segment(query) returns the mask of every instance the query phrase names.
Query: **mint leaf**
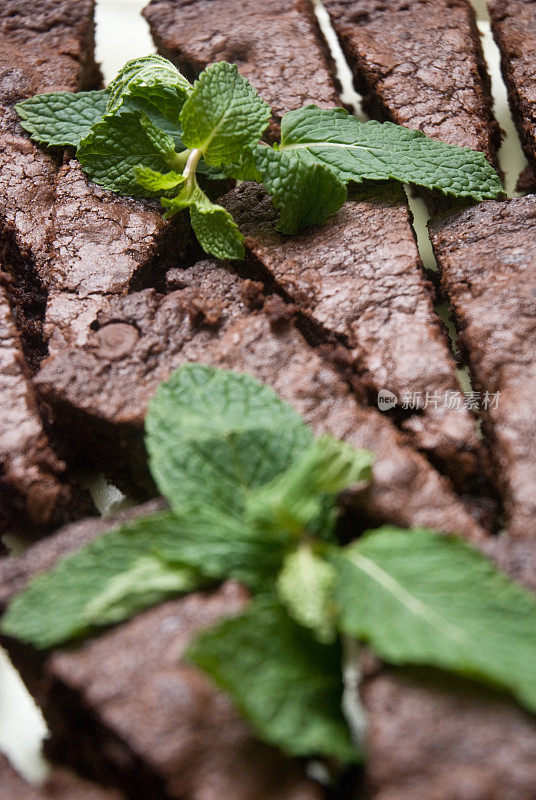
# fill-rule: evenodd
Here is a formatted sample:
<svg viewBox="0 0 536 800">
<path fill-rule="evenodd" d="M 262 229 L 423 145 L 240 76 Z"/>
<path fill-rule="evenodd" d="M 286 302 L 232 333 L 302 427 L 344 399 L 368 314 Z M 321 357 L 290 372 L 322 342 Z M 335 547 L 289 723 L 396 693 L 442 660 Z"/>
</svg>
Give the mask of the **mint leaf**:
<svg viewBox="0 0 536 800">
<path fill-rule="evenodd" d="M 75 554 L 60 561 L 50 572 L 36 577 L 22 593 L 14 598 L 1 623 L 2 632 L 44 649 L 74 637 L 88 633 L 94 628 L 122 620 L 175 594 L 196 588 L 202 581 L 197 572 L 181 565 L 171 565 L 156 553 L 180 536 L 180 525 L 171 512 L 163 512 L 152 516 L 142 517 L 103 535 Z"/>
<path fill-rule="evenodd" d="M 156 106 L 140 97 L 127 97 L 117 111 L 113 112 L 114 116 L 130 112 L 139 112 L 146 115 L 156 128 L 169 136 L 174 141 L 175 147 L 179 152 L 185 150 L 182 140 L 182 131 L 178 123 L 170 121 L 160 113 Z"/>
<path fill-rule="evenodd" d="M 133 97 L 141 99 L 151 104 L 168 120 L 178 125 L 179 115 L 184 103 L 192 91 L 192 86 L 173 64 L 162 56 L 155 54 L 151 54 L 146 56 L 128 61 L 108 88 L 109 97 L 107 111 L 113 113 L 117 111 L 127 98 Z"/>
<path fill-rule="evenodd" d="M 195 202 L 190 209 L 190 215 L 192 227 L 200 244 L 205 252 L 219 259 L 239 260 L 244 258 L 245 253 L 244 246 L 244 238 L 230 213 L 220 205 L 214 204 L 204 195 L 202 199 Z"/>
<path fill-rule="evenodd" d="M 256 167 L 268 192 L 272 195 L 274 207 L 281 211 L 276 229 L 283 233 L 292 234 L 301 228 L 321 223 L 338 211 L 347 198 L 346 187 L 334 170 L 322 164 L 305 150 L 297 151 L 283 151 L 260 145 L 252 149 Z M 251 169 L 246 162 L 244 166 L 244 172 Z"/>
<path fill-rule="evenodd" d="M 328 435 L 324 435 L 311 443 L 288 469 L 280 474 L 269 484 L 263 486 L 250 494 L 246 501 L 246 518 L 252 526 L 263 532 L 286 530 L 295 537 L 315 533 L 325 539 L 329 539 L 335 527 L 336 515 L 336 498 L 339 493 L 356 483 L 371 478 L 371 467 L 374 457 L 370 451 L 359 450 Z"/>
<path fill-rule="evenodd" d="M 264 740 L 279 747 L 290 756 L 310 756 L 321 755 L 352 762 L 358 757 L 341 710 L 342 695 L 341 654 L 338 645 L 325 646 L 316 641 L 305 629 L 293 622 L 275 600 L 266 596 L 256 598 L 242 615 L 224 622 L 216 628 L 201 635 L 188 649 L 187 658 L 211 676 L 220 687 L 229 692 L 237 706 Z"/>
<path fill-rule="evenodd" d="M 335 607 L 333 595 L 336 574 L 334 568 L 315 552 L 309 543 L 305 543 L 287 556 L 277 582 L 277 590 L 280 600 L 287 610 L 290 616 L 303 626 L 313 631 L 317 639 L 326 644 L 335 641 L 336 636 L 335 621 Z"/>
<path fill-rule="evenodd" d="M 195 83 L 193 92 L 182 108 L 180 120 L 183 131 L 183 140 L 186 147 L 202 150 L 207 165 L 220 165 L 239 160 L 243 149 L 259 140 L 268 124 L 271 114 L 270 108 L 246 79 L 239 74 L 237 66 L 222 61 L 207 68 Z"/>
<path fill-rule="evenodd" d="M 59 92 L 37 95 L 15 106 L 21 125 L 30 135 L 33 140 L 47 146 L 70 146 L 77 147 L 79 143 L 89 132 L 92 125 L 105 114 L 107 102 L 107 95 L 105 91 L 89 91 L 80 93 Z"/>
<path fill-rule="evenodd" d="M 536 712 L 536 598 L 521 586 L 512 582 L 476 551 L 460 540 L 425 530 L 409 531 L 386 527 L 369 534 L 338 552 L 333 550 L 330 560 L 338 574 L 335 594 L 339 609 L 339 627 L 342 632 L 368 642 L 377 654 L 389 662 L 399 664 L 425 664 L 447 669 L 509 689 L 521 703 Z"/>
<path fill-rule="evenodd" d="M 253 489 L 272 480 L 275 476 L 286 469 L 312 440 L 312 433 L 294 409 L 282 401 L 272 389 L 261 385 L 251 376 L 195 364 L 181 366 L 159 389 L 150 404 L 146 421 L 146 442 L 151 472 L 160 490 L 179 514 L 186 507 L 206 507 L 242 519 L 246 495 Z"/>
<path fill-rule="evenodd" d="M 237 163 L 226 165 L 223 169 L 227 177 L 242 181 L 253 181 L 259 183 L 263 183 L 263 175 L 256 165 L 256 154 L 257 148 L 265 148 L 261 145 L 256 145 L 244 149 L 240 158 Z"/>
<path fill-rule="evenodd" d="M 182 174 L 173 171 L 169 171 L 165 173 L 158 172 L 148 167 L 135 167 L 135 174 L 137 180 L 141 187 L 151 192 L 167 191 L 175 188 L 184 183 L 185 179 Z"/>
<path fill-rule="evenodd" d="M 296 111 L 287 112 L 282 119 L 280 152 L 295 153 L 300 158 L 312 156 L 315 161 L 332 169 L 343 182 L 353 181 L 394 179 L 432 189 L 438 189 L 446 194 L 480 200 L 497 197 L 503 193 L 501 180 L 482 153 L 428 138 L 423 133 L 388 122 L 382 123 L 375 121 L 361 122 L 342 109 L 324 110 L 311 105 Z"/>
<path fill-rule="evenodd" d="M 169 219 L 185 208 L 190 208 L 190 215 L 192 227 L 200 244 L 206 253 L 212 255 L 221 260 L 235 260 L 244 258 L 244 239 L 230 213 L 221 206 L 211 202 L 207 196 L 200 188 L 194 175 L 188 180 L 179 194 L 171 199 L 164 197 L 160 198 L 162 204 L 167 210 L 163 218 Z"/>
<path fill-rule="evenodd" d="M 129 618 L 149 607 L 163 601 L 168 597 L 198 588 L 202 581 L 200 575 L 182 564 L 169 565 L 159 557 L 150 555 L 141 555 L 127 570 L 111 579 L 101 594 L 95 597 L 87 603 L 84 612 L 86 624 L 102 626 L 114 624 Z M 151 543 L 147 535 L 147 549 L 151 549 Z M 113 554 L 105 552 L 106 559 Z"/>
<path fill-rule="evenodd" d="M 177 156 L 172 139 L 154 126 L 147 116 L 139 112 L 126 112 L 119 115 L 111 116 L 107 115 L 93 126 L 88 136 L 81 141 L 77 151 L 77 157 L 84 171 L 90 179 L 106 189 L 135 196 L 147 196 L 147 190 L 142 189 L 137 180 L 137 167 L 147 167 L 161 173 L 167 172 Z"/>
<path fill-rule="evenodd" d="M 286 532 L 276 531 L 270 534 L 261 535 L 244 521 L 224 514 L 209 506 L 196 506 L 183 510 L 177 517 L 177 535 L 166 539 L 164 543 L 157 543 L 154 553 L 167 563 L 185 565 L 192 567 L 208 578 L 224 580 L 232 578 L 245 584 L 256 591 L 265 591 L 274 587 L 276 577 L 293 542 Z"/>
</svg>

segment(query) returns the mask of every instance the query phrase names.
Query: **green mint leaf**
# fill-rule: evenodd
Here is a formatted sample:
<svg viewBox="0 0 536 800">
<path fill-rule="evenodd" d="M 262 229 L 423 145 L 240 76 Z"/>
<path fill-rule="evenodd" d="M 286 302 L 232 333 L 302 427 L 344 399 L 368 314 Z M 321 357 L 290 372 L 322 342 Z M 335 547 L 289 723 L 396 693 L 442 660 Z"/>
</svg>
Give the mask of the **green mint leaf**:
<svg viewBox="0 0 536 800">
<path fill-rule="evenodd" d="M 138 182 L 142 187 L 150 192 L 159 192 L 173 189 L 184 183 L 185 179 L 182 174 L 173 171 L 169 171 L 165 173 L 158 172 L 148 167 L 136 167 L 135 172 L 136 178 Z"/>
<path fill-rule="evenodd" d="M 227 165 L 223 168 L 227 177 L 242 181 L 253 181 L 259 183 L 263 183 L 263 175 L 256 165 L 256 155 L 257 145 L 252 146 L 244 149 L 240 158 L 237 163 Z"/>
<path fill-rule="evenodd" d="M 94 125 L 88 135 L 81 142 L 77 151 L 77 157 L 84 171 L 92 181 L 103 187 L 119 193 L 137 196 L 147 196 L 147 190 L 142 189 L 137 180 L 136 173 L 138 167 L 146 167 L 165 174 L 177 156 L 172 139 L 154 126 L 147 116 L 138 112 L 126 112 L 119 115 L 108 115 Z"/>
<path fill-rule="evenodd" d="M 84 614 L 87 624 L 103 626 L 118 623 L 133 616 L 137 613 L 174 595 L 198 588 L 202 581 L 200 575 L 183 564 L 170 565 L 157 556 L 143 554 L 138 560 L 133 562 L 128 570 L 112 578 L 102 593 L 87 603 Z M 151 550 L 151 542 L 147 536 L 147 549 Z"/>
<path fill-rule="evenodd" d="M 244 238 L 230 213 L 220 205 L 214 204 L 203 194 L 203 198 L 193 203 L 190 208 L 190 215 L 192 227 L 200 244 L 205 252 L 222 260 L 241 260 L 245 257 Z"/>
<path fill-rule="evenodd" d="M 186 207 L 190 208 L 190 215 L 192 227 L 200 244 L 206 253 L 212 255 L 221 260 L 236 260 L 243 259 L 245 254 L 244 245 L 244 239 L 230 213 L 220 205 L 212 203 L 206 195 L 200 188 L 195 178 L 187 181 L 180 193 L 171 199 L 164 197 L 160 198 L 162 204 L 167 210 L 163 218 L 169 219 Z"/>
<path fill-rule="evenodd" d="M 177 515 L 178 533 L 174 538 L 168 537 L 164 543 L 158 543 L 154 552 L 161 559 L 169 564 L 187 565 L 208 578 L 222 580 L 232 578 L 241 582 L 257 592 L 273 589 L 277 575 L 289 550 L 293 543 L 288 534 L 280 531 L 261 536 L 244 521 L 224 514 L 209 506 L 196 506 L 184 510 Z"/>
<path fill-rule="evenodd" d="M 487 198 L 495 198 L 504 193 L 501 180 L 482 153 L 431 139 L 420 132 L 387 122 L 381 123 L 375 121 L 361 122 L 342 109 L 323 110 L 312 105 L 286 114 L 282 118 L 280 151 L 297 154 L 301 159 L 306 154 L 317 162 L 332 168 L 343 182 L 353 181 L 394 179 L 432 189 L 437 189 L 449 195 L 471 198 L 480 201 Z"/>
<path fill-rule="evenodd" d="M 333 595 L 336 574 L 334 568 L 315 552 L 310 544 L 304 544 L 287 556 L 277 582 L 277 590 L 280 600 L 292 618 L 301 625 L 312 630 L 318 640 L 326 644 L 336 640 L 335 615 L 335 607 Z"/>
<path fill-rule="evenodd" d="M 271 114 L 270 108 L 246 79 L 239 74 L 236 66 L 222 61 L 207 68 L 195 83 L 193 92 L 182 108 L 180 120 L 183 131 L 183 140 L 186 148 L 203 150 L 205 160 L 208 165 L 220 165 L 239 160 L 242 152 L 245 147 L 258 141 L 267 127 Z"/>
<path fill-rule="evenodd" d="M 180 525 L 171 512 L 163 512 L 152 516 L 141 517 L 103 535 L 75 554 L 63 559 L 49 572 L 35 578 L 21 594 L 15 597 L 3 618 L 1 628 L 2 632 L 41 648 L 46 648 L 87 633 L 95 628 L 128 618 L 144 608 L 162 601 L 175 594 L 194 589 L 203 582 L 196 571 L 182 565 L 173 566 L 157 555 L 158 548 L 163 549 L 180 535 Z"/>
<path fill-rule="evenodd" d="M 447 669 L 509 689 L 521 703 L 536 712 L 536 598 L 521 586 L 512 582 L 476 551 L 460 540 L 425 530 L 408 531 L 385 527 L 332 554 L 330 559 L 338 574 L 335 595 L 339 610 L 339 627 L 342 632 L 368 642 L 376 653 L 388 662 L 399 664 L 425 664 Z"/>
<path fill-rule="evenodd" d="M 182 140 L 182 131 L 177 121 L 173 122 L 164 117 L 156 107 L 151 103 L 139 97 L 128 97 L 113 115 L 119 115 L 130 112 L 139 112 L 146 115 L 156 128 L 169 136 L 174 142 L 176 150 L 181 151 L 185 150 Z"/>
<path fill-rule="evenodd" d="M 283 402 L 273 390 L 259 384 L 252 376 L 195 364 L 181 366 L 159 389 L 150 404 L 146 421 L 146 442 L 151 472 L 160 490 L 178 513 L 191 506 L 212 508 L 242 520 L 246 496 L 251 490 L 268 482 L 288 467 L 312 440 L 312 433 L 292 407 Z"/>
<path fill-rule="evenodd" d="M 105 91 L 90 91 L 78 93 L 60 92 L 37 95 L 15 106 L 22 126 L 36 142 L 49 146 L 70 146 L 77 147 L 80 141 L 87 136 L 92 125 L 105 114 L 107 102 L 107 95 Z"/>
<path fill-rule="evenodd" d="M 153 105 L 166 119 L 178 124 L 180 112 L 185 102 L 192 91 L 192 86 L 173 64 L 162 56 L 155 54 L 151 54 L 146 56 L 128 61 L 108 88 L 109 99 L 107 108 L 108 112 L 113 113 L 117 111 L 126 99 L 132 97 L 141 99 Z"/>
<path fill-rule="evenodd" d="M 175 196 L 170 198 L 166 197 L 161 197 L 161 203 L 167 210 L 164 215 L 164 219 L 169 219 L 181 211 L 192 206 L 196 201 L 201 199 L 204 194 L 197 183 L 195 175 L 188 180 L 186 180 L 179 193 Z"/>
<path fill-rule="evenodd" d="M 230 694 L 237 706 L 264 740 L 277 746 L 290 756 L 325 756 L 343 761 L 355 761 L 358 757 L 341 710 L 342 695 L 341 656 L 340 649 L 336 644 L 327 646 L 316 641 L 305 629 L 293 622 L 275 600 L 265 596 L 258 596 L 243 615 L 223 622 L 216 628 L 201 635 L 188 649 L 187 658 L 211 676 L 217 684 Z"/>
<path fill-rule="evenodd" d="M 276 150 L 266 146 L 258 145 L 253 149 L 254 161 L 266 188 L 272 196 L 274 206 L 281 212 L 276 229 L 285 234 L 292 234 L 301 228 L 321 223 L 340 209 L 347 196 L 346 186 L 334 170 L 326 166 L 309 154 L 307 150 L 295 151 Z"/>
<path fill-rule="evenodd" d="M 375 456 L 369 451 L 359 450 L 326 434 L 314 441 L 309 446 L 286 471 L 277 476 L 270 484 L 263 486 L 251 493 L 246 502 L 246 518 L 252 526 L 263 532 L 285 530 L 295 537 L 315 533 L 325 539 L 330 537 L 335 527 L 336 515 L 336 498 L 338 494 L 352 485 L 371 478 L 371 466 Z"/>
</svg>

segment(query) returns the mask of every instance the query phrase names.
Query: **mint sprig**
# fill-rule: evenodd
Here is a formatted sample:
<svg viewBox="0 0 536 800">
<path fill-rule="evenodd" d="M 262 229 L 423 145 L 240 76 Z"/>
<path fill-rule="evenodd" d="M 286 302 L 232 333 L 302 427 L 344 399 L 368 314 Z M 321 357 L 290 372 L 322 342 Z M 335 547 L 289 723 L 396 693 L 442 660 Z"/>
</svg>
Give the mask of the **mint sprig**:
<svg viewBox="0 0 536 800">
<path fill-rule="evenodd" d="M 270 147 L 260 142 L 272 111 L 234 65 L 221 62 L 209 66 L 192 86 L 163 56 L 151 55 L 128 62 L 105 92 L 42 94 L 17 105 L 21 124 L 40 145 L 77 147 L 77 158 L 89 178 L 105 188 L 128 195 L 152 197 L 160 193 L 166 218 L 189 208 L 194 231 L 204 251 L 221 259 L 242 259 L 244 254 L 243 237 L 227 210 L 211 202 L 198 182 L 198 176 L 210 179 L 226 176 L 263 183 L 280 213 L 277 230 L 290 235 L 300 228 L 322 223 L 342 206 L 347 195 L 346 184 L 372 180 L 398 180 L 451 196 L 478 200 L 498 197 L 503 191 L 501 180 L 482 153 L 430 139 L 420 132 L 391 123 L 361 122 L 343 109 L 324 110 L 312 105 L 283 115 L 280 143 Z"/>
<path fill-rule="evenodd" d="M 344 547 L 336 539 L 337 494 L 370 479 L 373 456 L 327 436 L 316 440 L 301 418 L 270 389 L 257 383 L 252 377 L 194 364 L 181 367 L 159 389 L 149 408 L 146 426 L 150 466 L 155 481 L 172 509 L 123 525 L 58 563 L 51 571 L 34 579 L 12 602 L 0 626 L 3 632 L 43 649 L 126 618 L 170 596 L 231 578 L 245 583 L 255 596 L 245 613 L 206 632 L 191 647 L 187 656 L 229 693 L 262 737 L 291 755 L 333 757 L 345 762 L 359 757 L 341 713 L 341 636 L 366 643 L 386 662 L 437 666 L 509 690 L 529 711 L 536 711 L 536 597 L 510 580 L 460 538 L 427 530 L 404 530 L 392 527 L 371 531 Z"/>
</svg>

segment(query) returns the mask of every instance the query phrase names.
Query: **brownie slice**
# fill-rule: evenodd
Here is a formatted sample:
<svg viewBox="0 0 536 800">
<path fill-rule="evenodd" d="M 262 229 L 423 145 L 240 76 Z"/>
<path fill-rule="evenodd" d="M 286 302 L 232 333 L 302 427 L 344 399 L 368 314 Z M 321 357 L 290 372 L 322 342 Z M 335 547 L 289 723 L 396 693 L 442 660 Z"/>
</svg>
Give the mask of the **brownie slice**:
<svg viewBox="0 0 536 800">
<path fill-rule="evenodd" d="M 532 166 L 536 166 L 536 2 L 532 0 L 497 0 L 489 6 L 493 33 L 501 52 L 501 60 L 502 70 L 514 119 L 519 132 L 524 150 Z"/>
<path fill-rule="evenodd" d="M 507 800 L 533 800 L 536 781 L 536 719 L 503 695 L 440 672 L 416 673 L 392 670 L 386 670 L 366 681 L 362 688 L 362 696 L 369 715 L 367 777 L 369 797 L 375 800 Z"/>
<path fill-rule="evenodd" d="M 164 286 L 166 269 L 184 258 L 190 237 L 190 230 L 184 215 L 178 215 L 170 222 L 165 222 L 158 202 L 138 200 L 120 196 L 96 186 L 85 177 L 77 161 L 71 160 L 60 169 L 56 181 L 49 238 L 50 245 L 41 276 L 47 288 L 47 304 L 43 331 L 50 352 L 70 339 L 81 345 L 88 326 L 107 297 L 124 294 L 148 286 Z"/>
<path fill-rule="evenodd" d="M 264 301 L 261 285 L 240 278 L 227 267 L 206 261 L 184 270 L 174 270 L 172 278 L 176 290 L 163 297 L 149 289 L 114 300 L 105 306 L 88 328 L 86 344 L 59 351 L 45 361 L 35 381 L 41 394 L 53 407 L 66 435 L 124 486 L 132 482 L 146 491 L 154 491 L 148 477 L 142 427 L 148 403 L 159 383 L 184 362 L 195 361 L 253 374 L 260 381 L 272 386 L 303 415 L 317 432 L 326 431 L 377 453 L 373 485 L 357 499 L 371 521 L 390 521 L 404 525 L 426 525 L 476 538 L 483 533 L 445 481 L 409 444 L 388 419 L 375 410 L 361 407 L 334 370 L 303 338 L 289 319 L 291 311 L 276 295 Z"/>
<path fill-rule="evenodd" d="M 431 236 L 436 256 L 442 272 L 442 282 L 452 304 L 463 347 L 466 351 L 475 386 L 487 407 L 482 412 L 497 484 L 503 497 L 510 534 L 517 536 L 534 536 L 536 508 L 536 436 L 534 424 L 534 398 L 536 394 L 536 195 L 501 202 L 487 202 L 450 217 L 441 218 L 431 225 Z"/>
<path fill-rule="evenodd" d="M 0 232 L 4 241 L 0 250 L 0 266 L 4 271 L 11 270 L 13 278 L 10 296 L 25 352 L 32 366 L 36 365 L 42 353 L 40 331 L 45 304 L 45 291 L 39 271 L 44 262 L 57 167 L 57 157 L 46 153 L 31 142 L 19 124 L 14 104 L 38 93 L 92 88 L 100 83 L 100 74 L 94 62 L 94 0 L 84 0 L 74 5 L 66 0 L 40 0 L 33 2 L 18 0 L 6 0 L 0 6 Z"/>
<path fill-rule="evenodd" d="M 161 785 L 170 798 L 198 800 L 215 796 L 232 800 L 321 800 L 325 795 L 320 787 L 305 777 L 302 766 L 260 742 L 226 696 L 195 668 L 180 661 L 181 657 L 198 632 L 240 612 L 248 601 L 247 592 L 237 584 L 229 583 L 211 594 L 195 593 L 159 606 L 73 650 L 53 653 L 46 669 L 55 682 L 50 698 L 51 714 L 44 709 L 51 731 L 50 751 L 61 756 L 73 742 L 85 737 L 93 748 L 106 754 L 117 773 L 136 798 L 152 797 L 156 786 Z M 66 696 L 71 700 L 70 712 L 58 725 L 55 711 L 63 709 Z M 88 745 L 73 754 L 83 769 Z M 93 729 L 77 715 L 89 708 L 93 721 Z"/>
<path fill-rule="evenodd" d="M 390 0 L 387 4 L 381 0 L 323 0 L 351 67 L 358 87 L 364 96 L 365 108 L 372 117 L 390 120 L 422 131 L 429 136 L 484 152 L 491 162 L 495 163 L 495 150 L 499 142 L 499 129 L 492 116 L 489 80 L 486 71 L 474 13 L 470 4 L 464 0 Z"/>
<path fill-rule="evenodd" d="M 505 695 L 437 670 L 385 669 L 369 676 L 362 686 L 362 697 L 369 713 L 369 727 L 367 773 L 369 796 L 377 800 L 497 800 L 533 800 L 536 781 L 536 718 L 522 709 Z M 503 535 L 482 541 L 478 547 L 503 570 L 531 590 L 536 592 L 536 548 L 533 540 L 516 540 Z"/>
<path fill-rule="evenodd" d="M 283 114 L 311 103 L 328 108 L 340 105 L 334 81 L 331 76 L 329 52 L 321 36 L 310 0 L 152 0 L 143 12 L 149 23 L 154 40 L 159 52 L 175 63 L 184 74 L 192 79 L 211 63 L 223 60 L 238 64 L 239 69 L 272 107 L 274 113 L 268 136 L 274 138 L 278 135 L 279 123 Z"/>
<path fill-rule="evenodd" d="M 30 57 L 34 73 L 39 76 L 43 91 L 75 91 L 79 89 L 93 88 L 100 83 L 101 75 L 94 59 L 94 0 L 79 0 L 75 5 L 69 0 L 3 0 L 0 9 L 0 38 L 23 50 L 20 54 Z M 12 66 L 16 69 L 20 64 L 13 61 Z M 59 72 L 63 76 L 58 80 Z M 25 63 L 21 57 L 20 63 Z"/>
<path fill-rule="evenodd" d="M 6 758 L 0 753 L 0 790 L 2 800 L 122 800 L 123 794 L 115 790 L 105 788 L 80 778 L 69 771 L 58 767 L 53 768 L 44 784 L 38 785 L 28 783 L 12 768 Z"/>
<path fill-rule="evenodd" d="M 376 403 L 379 390 L 389 390 L 398 397 L 398 410 L 406 409 L 402 426 L 417 447 L 424 450 L 462 487 L 477 469 L 478 442 L 474 417 L 466 408 L 445 332 L 433 306 L 434 292 L 423 271 L 402 187 L 387 185 L 362 190 L 323 226 L 289 237 L 276 232 L 277 213 L 264 189 L 254 184 L 244 183 L 219 201 L 232 213 L 244 235 L 250 256 L 262 266 L 281 293 L 296 305 L 307 321 L 315 327 L 320 340 L 325 333 L 347 348 L 347 370 L 360 390 Z"/>
<path fill-rule="evenodd" d="M 41 533 L 65 520 L 90 511 L 92 506 L 88 497 L 79 488 L 70 486 L 65 481 L 65 465 L 53 452 L 43 426 L 21 348 L 20 339 L 13 320 L 5 290 L 0 285 L 0 406 L 2 410 L 2 420 L 0 426 L 0 534 L 12 527 L 27 535 Z"/>
</svg>

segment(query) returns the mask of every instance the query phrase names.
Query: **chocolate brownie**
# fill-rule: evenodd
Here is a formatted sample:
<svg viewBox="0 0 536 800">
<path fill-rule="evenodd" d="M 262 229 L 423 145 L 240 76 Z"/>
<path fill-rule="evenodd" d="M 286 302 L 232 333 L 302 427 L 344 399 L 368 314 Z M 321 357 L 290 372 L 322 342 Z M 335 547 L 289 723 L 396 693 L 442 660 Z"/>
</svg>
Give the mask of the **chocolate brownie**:
<svg viewBox="0 0 536 800">
<path fill-rule="evenodd" d="M 47 304 L 43 331 L 50 351 L 71 338 L 76 345 L 84 342 L 77 337 L 85 334 L 88 321 L 92 321 L 107 297 L 126 293 L 147 286 L 164 286 L 167 267 L 183 259 L 189 242 L 190 230 L 185 217 L 179 214 L 170 222 L 164 221 L 158 202 L 122 197 L 96 186 L 85 177 L 77 161 L 71 160 L 60 169 L 55 183 L 55 198 L 52 211 L 47 258 L 42 271 L 42 280 L 47 289 Z"/>
<path fill-rule="evenodd" d="M 376 676 L 366 680 L 361 690 L 369 721 L 366 772 L 369 796 L 375 800 L 498 800 L 533 800 L 536 781 L 536 720 L 505 696 L 455 677 L 432 671 L 415 673 L 386 669 Z"/>
<path fill-rule="evenodd" d="M 476 390 L 481 393 L 485 430 L 495 468 L 495 478 L 504 500 L 509 532 L 515 536 L 534 536 L 536 508 L 536 437 L 534 425 L 534 399 L 536 395 L 536 196 L 532 195 L 503 202 L 488 202 L 436 221 L 431 227 L 431 236 L 436 256 L 442 272 L 442 282 L 453 307 L 461 342 L 466 352 Z"/>
<path fill-rule="evenodd" d="M 52 654 L 45 668 L 55 682 L 45 714 L 51 730 L 50 751 L 78 759 L 83 770 L 88 746 L 79 747 L 78 752 L 66 753 L 72 741 L 88 740 L 92 748 L 106 754 L 115 771 L 136 798 L 153 797 L 154 788 L 161 785 L 169 798 L 202 798 L 215 796 L 238 800 L 321 800 L 325 794 L 318 785 L 306 778 L 302 766 L 258 741 L 248 725 L 239 715 L 229 699 L 195 668 L 181 662 L 182 655 L 198 632 L 217 623 L 222 618 L 240 613 L 248 599 L 246 591 L 237 584 L 229 583 L 211 594 L 197 593 L 159 606 L 75 649 Z M 73 704 L 59 725 L 54 713 L 56 703 L 62 709 L 66 691 Z M 89 709 L 93 720 L 93 730 L 77 716 L 83 708 Z"/>
<path fill-rule="evenodd" d="M 361 407 L 331 366 L 303 338 L 289 319 L 290 310 L 277 295 L 267 299 L 263 310 L 250 310 L 263 304 L 262 286 L 240 278 L 224 266 L 206 261 L 173 273 L 174 284 L 182 287 L 163 297 L 150 289 L 108 302 L 88 328 L 86 344 L 58 351 L 44 362 L 35 382 L 41 394 L 55 409 L 57 421 L 65 433 L 103 469 L 113 469 L 113 479 L 134 484 L 150 492 L 142 428 L 147 405 L 157 387 L 175 368 L 191 360 L 250 373 L 276 389 L 284 399 L 293 404 L 317 432 L 326 431 L 376 452 L 375 479 L 370 489 L 360 496 L 359 503 L 371 520 L 395 522 L 404 525 L 426 525 L 478 538 L 482 532 L 444 480 L 408 443 L 387 418 L 374 410 Z"/>
<path fill-rule="evenodd" d="M 14 106 L 18 102 L 38 93 L 60 90 L 69 91 L 92 87 L 101 81 L 94 61 L 93 42 L 94 37 L 93 0 L 83 0 L 74 6 L 66 0 L 40 0 L 33 2 L 6 0 L 0 8 L 0 232 L 4 241 L 0 253 L 0 269 L 12 269 L 13 281 L 10 293 L 17 324 L 22 333 L 24 350 L 33 367 L 42 353 L 40 342 L 40 330 L 45 303 L 45 291 L 38 271 L 44 262 L 57 165 L 57 159 L 32 144 L 20 126 Z M 11 258 L 6 258 L 3 252 L 8 246 Z"/>
<path fill-rule="evenodd" d="M 465 0 L 363 0 L 324 0 L 346 56 L 353 70 L 357 84 L 365 99 L 365 108 L 375 118 L 390 120 L 422 131 L 429 136 L 484 152 L 493 164 L 499 140 L 499 128 L 492 118 L 489 82 L 485 68 L 479 36 L 472 6 Z"/>
<path fill-rule="evenodd" d="M 93 88 L 101 82 L 101 75 L 94 59 L 94 0 L 80 0 L 75 4 L 67 0 L 3 0 L 0 9 L 0 38 L 2 42 L 12 44 L 19 52 L 19 59 L 12 62 L 12 68 L 17 69 L 29 59 L 33 72 L 39 79 L 42 91 L 73 91 Z"/>
<path fill-rule="evenodd" d="M 524 150 L 532 165 L 536 166 L 536 2 L 532 0 L 497 0 L 489 6 L 493 33 L 501 52 L 501 63 L 503 75 L 507 86 L 510 105 L 521 139 Z"/>
<path fill-rule="evenodd" d="M 231 212 L 245 236 L 249 255 L 262 265 L 280 292 L 296 305 L 309 323 L 341 342 L 347 350 L 347 369 L 360 389 L 364 388 L 375 404 L 379 390 L 388 389 L 398 397 L 398 409 L 407 408 L 402 426 L 417 447 L 425 451 L 462 486 L 477 469 L 478 443 L 474 418 L 466 408 L 444 329 L 433 307 L 433 288 L 424 275 L 403 190 L 392 185 L 363 189 L 324 225 L 291 237 L 278 234 L 275 228 L 277 213 L 264 189 L 254 184 L 244 183 L 219 201 Z"/>
<path fill-rule="evenodd" d="M 272 107 L 274 114 L 269 134 L 272 138 L 278 135 L 278 123 L 284 113 L 311 103 L 328 108 L 340 105 L 334 81 L 329 52 L 321 36 L 310 0 L 151 0 L 144 12 L 159 52 L 172 61 L 191 79 L 196 76 L 211 63 L 223 60 L 237 64 L 241 73 L 249 80 Z"/>
<path fill-rule="evenodd" d="M 2 410 L 2 418 L 0 426 L 0 533 L 5 533 L 8 528 L 14 528 L 27 535 L 40 533 L 78 514 L 88 513 L 92 508 L 89 499 L 79 488 L 68 485 L 65 480 L 65 465 L 53 452 L 43 426 L 23 355 L 19 336 L 15 327 L 5 290 L 0 285 L 0 406 Z"/>
<path fill-rule="evenodd" d="M 118 791 L 105 788 L 89 782 L 78 777 L 69 771 L 58 767 L 52 769 L 45 782 L 41 785 L 31 784 L 25 781 L 10 765 L 6 758 L 0 753 L 0 790 L 2 800 L 122 800 L 125 796 Z"/>
</svg>

